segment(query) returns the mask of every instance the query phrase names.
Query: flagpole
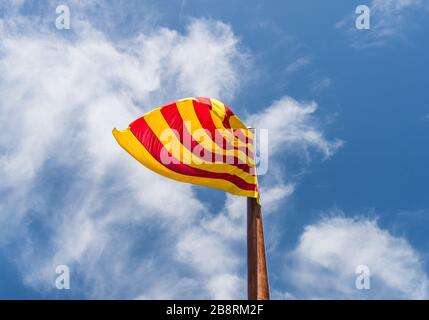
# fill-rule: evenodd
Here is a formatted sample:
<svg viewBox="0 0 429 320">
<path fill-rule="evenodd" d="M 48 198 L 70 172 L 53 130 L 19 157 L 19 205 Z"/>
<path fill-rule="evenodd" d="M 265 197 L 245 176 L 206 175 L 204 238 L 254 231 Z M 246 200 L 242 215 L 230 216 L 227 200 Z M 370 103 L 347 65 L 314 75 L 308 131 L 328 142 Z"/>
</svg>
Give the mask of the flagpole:
<svg viewBox="0 0 429 320">
<path fill-rule="evenodd" d="M 269 289 L 269 283 L 267 266 L 265 248 L 263 228 L 262 211 L 260 204 L 258 203 L 258 199 L 249 197 L 247 199 L 247 269 L 248 275 L 247 279 L 248 285 L 248 300 L 270 300 Z M 251 132 L 254 132 L 254 128 L 248 127 Z"/>
<path fill-rule="evenodd" d="M 257 203 L 257 199 L 248 197 L 247 200 L 247 257 L 248 279 L 248 300 L 269 300 L 269 287 L 267 267 L 265 249 L 263 229 L 262 213 L 261 206 Z"/>
<path fill-rule="evenodd" d="M 261 206 L 257 203 L 256 205 L 258 209 L 256 218 L 257 234 L 258 261 L 258 293 L 257 298 L 260 300 L 270 300 L 269 287 L 269 282 L 267 265 L 265 247 L 263 227 L 262 210 Z"/>
</svg>

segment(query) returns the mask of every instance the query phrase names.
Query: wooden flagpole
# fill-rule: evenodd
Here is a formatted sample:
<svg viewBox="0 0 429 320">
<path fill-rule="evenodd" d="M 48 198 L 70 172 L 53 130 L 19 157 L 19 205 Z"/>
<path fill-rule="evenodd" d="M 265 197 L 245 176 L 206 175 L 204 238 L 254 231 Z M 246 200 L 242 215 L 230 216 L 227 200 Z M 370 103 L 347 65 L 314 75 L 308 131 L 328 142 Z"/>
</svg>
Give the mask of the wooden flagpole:
<svg viewBox="0 0 429 320">
<path fill-rule="evenodd" d="M 267 267 L 265 249 L 263 229 L 262 213 L 261 206 L 257 203 L 257 199 L 248 197 L 247 200 L 247 258 L 248 280 L 248 300 L 268 300 L 270 299 Z"/>
<path fill-rule="evenodd" d="M 269 289 L 269 284 L 265 248 L 263 228 L 262 211 L 260 204 L 258 203 L 258 199 L 249 197 L 247 199 L 247 264 L 248 280 L 247 278 L 248 286 L 248 300 L 270 300 Z M 254 133 L 254 128 L 248 127 L 249 130 Z"/>
</svg>

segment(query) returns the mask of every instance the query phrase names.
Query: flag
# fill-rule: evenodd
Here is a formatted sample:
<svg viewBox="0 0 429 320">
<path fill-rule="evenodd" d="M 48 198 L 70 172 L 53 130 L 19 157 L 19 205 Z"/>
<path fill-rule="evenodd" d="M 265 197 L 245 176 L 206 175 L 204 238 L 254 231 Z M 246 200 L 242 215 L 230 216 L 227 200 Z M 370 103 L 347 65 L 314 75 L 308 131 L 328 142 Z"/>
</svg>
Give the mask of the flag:
<svg viewBox="0 0 429 320">
<path fill-rule="evenodd" d="M 233 194 L 247 197 L 258 198 L 258 188 L 254 157 L 253 141 L 254 135 L 232 111 L 228 106 L 213 98 L 195 97 L 178 100 L 153 110 L 133 122 L 124 130 L 113 129 L 113 134 L 120 146 L 143 165 L 155 172 L 164 176 L 178 181 L 220 189 Z"/>
</svg>

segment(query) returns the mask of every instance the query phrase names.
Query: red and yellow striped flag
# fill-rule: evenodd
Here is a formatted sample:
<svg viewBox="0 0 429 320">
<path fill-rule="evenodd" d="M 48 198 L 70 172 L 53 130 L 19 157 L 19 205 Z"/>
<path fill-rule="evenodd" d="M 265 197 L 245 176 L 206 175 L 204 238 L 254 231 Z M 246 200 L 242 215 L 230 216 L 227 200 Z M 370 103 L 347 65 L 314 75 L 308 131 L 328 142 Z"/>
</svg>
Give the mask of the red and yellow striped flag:
<svg viewBox="0 0 429 320">
<path fill-rule="evenodd" d="M 253 134 L 231 110 L 228 106 L 215 99 L 199 97 L 182 99 L 153 110 L 131 123 L 127 129 L 123 130 L 113 129 L 113 134 L 119 144 L 133 157 L 148 168 L 166 177 L 179 181 L 220 189 L 236 195 L 258 198 L 258 189 L 254 158 L 253 141 Z"/>
</svg>

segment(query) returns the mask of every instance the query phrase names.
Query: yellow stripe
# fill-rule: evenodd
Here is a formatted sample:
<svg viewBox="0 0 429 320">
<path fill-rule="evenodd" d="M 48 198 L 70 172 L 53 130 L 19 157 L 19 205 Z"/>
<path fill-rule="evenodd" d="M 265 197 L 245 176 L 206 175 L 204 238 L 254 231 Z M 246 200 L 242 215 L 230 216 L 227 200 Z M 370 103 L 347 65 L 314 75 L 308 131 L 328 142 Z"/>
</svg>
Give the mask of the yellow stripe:
<svg viewBox="0 0 429 320">
<path fill-rule="evenodd" d="M 225 128 L 222 122 L 219 118 L 217 118 L 213 111 L 210 110 L 210 114 L 217 129 L 218 128 L 221 134 L 226 140 L 229 143 L 235 147 L 242 148 L 246 148 L 252 152 L 253 153 L 254 152 L 253 143 L 245 143 L 238 139 L 238 137 L 234 134 L 235 130 L 240 130 L 246 137 L 246 133 L 243 131 L 247 131 L 247 129 L 229 129 Z"/>
<path fill-rule="evenodd" d="M 225 107 L 223 103 L 216 99 L 210 98 L 210 99 L 212 106 L 212 110 L 218 117 L 222 122 L 225 119 L 226 113 Z M 245 128 L 244 125 L 243 128 Z"/>
<path fill-rule="evenodd" d="M 241 132 L 247 137 L 253 140 L 254 136 L 254 135 L 244 124 L 236 115 L 232 115 L 229 120 L 231 128 L 236 129 L 241 129 Z M 221 119 L 223 121 L 226 115 L 225 105 L 220 101 L 216 99 L 212 98 L 210 98 L 210 100 L 212 104 L 212 109 L 214 113 L 218 115 Z M 222 128 L 223 127 L 224 127 L 222 122 L 221 121 Z"/>
<path fill-rule="evenodd" d="M 113 129 L 113 134 L 119 145 L 125 149 L 131 156 L 151 170 L 161 175 L 178 181 L 210 187 L 222 190 L 236 195 L 249 197 L 258 198 L 258 192 L 256 191 L 245 190 L 241 189 L 234 184 L 224 179 L 220 179 L 197 177 L 180 174 L 169 169 L 157 161 L 145 148 L 132 133 L 129 128 L 122 130 Z"/>
<path fill-rule="evenodd" d="M 245 148 L 249 149 L 252 153 L 254 152 L 253 145 L 253 143 L 245 143 L 241 141 L 233 134 L 232 130 L 240 130 L 246 137 L 247 135 L 248 134 L 244 131 L 249 131 L 247 128 L 245 129 L 238 128 L 228 129 L 224 127 L 222 120 L 217 117 L 217 113 L 215 111 L 211 110 L 210 109 L 210 113 L 214 123 L 216 127 L 220 129 L 219 131 L 226 140 L 232 145 L 237 146 L 235 147 Z"/>
<path fill-rule="evenodd" d="M 148 125 L 164 146 L 170 152 L 174 158 L 187 165 L 194 168 L 216 173 L 226 173 L 234 175 L 242 179 L 248 183 L 252 184 L 256 184 L 256 177 L 251 175 L 248 173 L 233 165 L 227 164 L 223 162 L 213 163 L 209 163 L 202 158 L 194 154 L 182 144 L 166 121 L 160 110 L 155 110 L 144 117 Z M 169 146 L 165 146 L 167 142 Z"/>
<path fill-rule="evenodd" d="M 192 101 L 197 99 L 183 99 L 176 102 L 177 107 L 186 127 L 193 137 L 197 141 L 205 148 L 214 152 L 220 155 L 225 154 L 228 156 L 235 156 L 243 162 L 250 165 L 254 165 L 254 162 L 252 158 L 248 157 L 245 153 L 240 150 L 225 150 L 218 146 L 209 135 L 207 135 L 198 118 L 194 110 Z M 202 135 L 201 137 L 194 136 L 194 133 L 197 129 Z"/>
</svg>

